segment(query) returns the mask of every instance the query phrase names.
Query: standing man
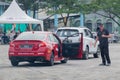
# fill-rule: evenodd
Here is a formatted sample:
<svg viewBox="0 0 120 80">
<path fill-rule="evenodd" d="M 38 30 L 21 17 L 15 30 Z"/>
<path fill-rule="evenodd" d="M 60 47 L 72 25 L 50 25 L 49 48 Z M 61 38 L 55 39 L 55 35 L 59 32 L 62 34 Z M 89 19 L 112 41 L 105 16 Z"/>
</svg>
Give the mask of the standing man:
<svg viewBox="0 0 120 80">
<path fill-rule="evenodd" d="M 101 56 L 102 60 L 102 64 L 99 65 L 103 65 L 110 66 L 111 65 L 111 61 L 109 55 L 109 49 L 108 38 L 112 37 L 111 36 L 107 30 L 105 29 L 104 28 L 103 24 L 101 24 L 99 28 L 100 28 L 97 34 L 97 39 L 96 37 L 95 45 L 94 45 L 95 47 L 97 42 L 99 39 L 100 44 Z M 106 65 L 106 63 L 107 63 L 107 64 Z"/>
</svg>

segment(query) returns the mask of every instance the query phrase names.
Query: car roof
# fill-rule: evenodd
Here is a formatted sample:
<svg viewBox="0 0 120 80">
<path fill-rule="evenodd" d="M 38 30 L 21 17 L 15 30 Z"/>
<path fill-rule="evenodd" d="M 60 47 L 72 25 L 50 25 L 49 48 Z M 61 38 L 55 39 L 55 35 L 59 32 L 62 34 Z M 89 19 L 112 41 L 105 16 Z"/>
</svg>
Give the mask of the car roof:
<svg viewBox="0 0 120 80">
<path fill-rule="evenodd" d="M 47 37 L 48 34 L 52 34 L 52 32 L 42 31 L 25 31 L 27 32 L 23 32 L 15 39 L 18 40 L 39 40 L 40 38 L 41 35 L 41 38 L 45 38 Z M 39 37 L 38 38 L 38 36 L 39 36 Z M 23 38 L 24 37 L 26 38 Z M 45 36 L 45 35 L 46 35 L 46 36 Z M 44 37 L 43 37 L 43 36 L 44 36 Z"/>
<path fill-rule="evenodd" d="M 60 27 L 62 28 L 58 28 L 58 30 L 61 29 L 89 29 L 85 27 Z"/>
<path fill-rule="evenodd" d="M 28 32 L 23 32 L 25 35 L 25 33 L 32 34 L 36 33 L 39 34 L 37 33 L 44 34 L 52 34 L 52 32 L 44 31 L 26 31 Z"/>
</svg>

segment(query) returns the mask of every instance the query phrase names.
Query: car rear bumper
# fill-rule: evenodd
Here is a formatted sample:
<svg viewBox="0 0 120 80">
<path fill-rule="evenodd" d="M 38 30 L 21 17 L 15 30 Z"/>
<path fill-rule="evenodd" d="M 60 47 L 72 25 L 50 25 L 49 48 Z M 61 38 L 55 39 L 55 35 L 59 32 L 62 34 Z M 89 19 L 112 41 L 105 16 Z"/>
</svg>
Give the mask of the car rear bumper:
<svg viewBox="0 0 120 80">
<path fill-rule="evenodd" d="M 30 61 L 42 61 L 40 62 L 48 61 L 44 58 L 46 57 L 40 56 L 9 56 L 9 59 L 11 60 L 20 61 L 18 62 L 27 61 L 29 62 Z"/>
<path fill-rule="evenodd" d="M 41 53 L 35 52 L 37 53 L 29 52 L 12 52 L 10 50 L 8 54 L 10 58 L 12 56 L 18 56 L 16 57 L 20 56 L 19 57 L 23 56 L 28 57 L 26 56 L 31 57 L 35 57 L 42 56 L 46 56 L 46 54 L 45 53 Z"/>
</svg>

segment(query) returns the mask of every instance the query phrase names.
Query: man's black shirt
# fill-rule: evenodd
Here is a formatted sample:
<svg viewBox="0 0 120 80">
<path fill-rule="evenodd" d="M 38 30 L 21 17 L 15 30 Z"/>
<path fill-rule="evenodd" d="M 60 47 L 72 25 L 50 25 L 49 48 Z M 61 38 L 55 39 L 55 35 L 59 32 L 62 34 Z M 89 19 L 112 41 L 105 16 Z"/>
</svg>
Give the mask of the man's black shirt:
<svg viewBox="0 0 120 80">
<path fill-rule="evenodd" d="M 101 36 L 104 35 L 109 35 L 109 32 L 105 29 L 102 31 L 99 30 L 97 35 L 100 42 L 100 46 L 108 46 L 108 38 L 105 38 Z"/>
</svg>

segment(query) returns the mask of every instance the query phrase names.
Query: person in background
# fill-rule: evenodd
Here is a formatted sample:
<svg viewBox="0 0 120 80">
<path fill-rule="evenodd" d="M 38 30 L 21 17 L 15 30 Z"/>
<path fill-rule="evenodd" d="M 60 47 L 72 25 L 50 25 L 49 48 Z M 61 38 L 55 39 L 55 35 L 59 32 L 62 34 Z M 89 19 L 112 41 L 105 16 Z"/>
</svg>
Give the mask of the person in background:
<svg viewBox="0 0 120 80">
<path fill-rule="evenodd" d="M 8 44 L 9 42 L 9 40 L 8 35 L 7 37 L 5 32 L 3 36 L 2 35 L 2 40 L 3 44 Z"/>
<path fill-rule="evenodd" d="M 97 34 L 96 40 L 94 45 L 95 47 L 97 42 L 99 39 L 100 44 L 100 48 L 102 61 L 102 64 L 99 65 L 105 65 L 110 66 L 111 65 L 111 61 L 109 55 L 109 49 L 108 38 L 112 37 L 111 36 L 107 30 L 105 29 L 104 28 L 103 24 L 101 24 L 99 28 L 99 30 Z M 107 64 L 106 65 L 106 63 L 107 63 Z"/>
<path fill-rule="evenodd" d="M 14 38 L 15 32 L 14 31 L 10 31 L 9 38 L 10 36 L 10 40 L 11 42 Z"/>
<path fill-rule="evenodd" d="M 0 42 L 1 44 L 3 34 L 2 30 L 0 28 Z"/>
<path fill-rule="evenodd" d="M 17 31 L 13 37 L 13 40 L 16 39 L 19 34 Z"/>
</svg>

